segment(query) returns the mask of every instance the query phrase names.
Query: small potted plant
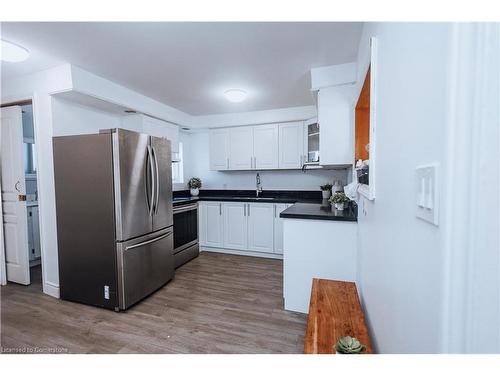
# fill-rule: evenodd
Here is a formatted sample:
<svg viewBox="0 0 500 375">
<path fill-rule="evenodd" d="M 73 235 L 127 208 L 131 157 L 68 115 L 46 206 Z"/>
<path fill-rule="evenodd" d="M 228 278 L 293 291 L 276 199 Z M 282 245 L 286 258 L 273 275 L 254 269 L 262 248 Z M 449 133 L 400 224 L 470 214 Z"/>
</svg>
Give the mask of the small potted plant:
<svg viewBox="0 0 500 375">
<path fill-rule="evenodd" d="M 188 186 L 190 189 L 190 194 L 193 196 L 198 196 L 199 194 L 199 190 L 202 186 L 202 182 L 200 178 L 196 177 L 192 177 L 188 182 Z"/>
<path fill-rule="evenodd" d="M 344 336 L 339 339 L 334 347 L 337 353 L 342 354 L 360 354 L 366 351 L 366 346 L 361 344 L 358 339 L 350 336 Z"/>
<path fill-rule="evenodd" d="M 322 185 L 321 184 L 320 188 L 322 191 L 322 195 L 323 199 L 329 199 L 331 194 L 331 190 L 333 185 L 329 183 L 326 184 Z"/>
<path fill-rule="evenodd" d="M 334 205 L 335 209 L 342 211 L 344 208 L 345 204 L 349 202 L 351 200 L 342 192 L 337 192 L 339 193 L 335 193 L 331 198 L 330 196 L 329 202 Z"/>
</svg>

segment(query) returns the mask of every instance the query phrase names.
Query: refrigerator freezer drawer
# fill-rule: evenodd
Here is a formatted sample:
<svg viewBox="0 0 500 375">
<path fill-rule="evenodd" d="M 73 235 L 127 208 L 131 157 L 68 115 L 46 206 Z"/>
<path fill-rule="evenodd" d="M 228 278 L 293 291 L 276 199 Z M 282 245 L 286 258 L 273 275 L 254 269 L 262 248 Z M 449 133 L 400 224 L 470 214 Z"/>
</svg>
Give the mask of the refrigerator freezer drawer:
<svg viewBox="0 0 500 375">
<path fill-rule="evenodd" d="M 120 310 L 124 310 L 160 288 L 173 278 L 174 274 L 173 241 L 173 227 L 168 228 L 145 236 L 117 244 L 118 287 L 119 305 Z"/>
</svg>

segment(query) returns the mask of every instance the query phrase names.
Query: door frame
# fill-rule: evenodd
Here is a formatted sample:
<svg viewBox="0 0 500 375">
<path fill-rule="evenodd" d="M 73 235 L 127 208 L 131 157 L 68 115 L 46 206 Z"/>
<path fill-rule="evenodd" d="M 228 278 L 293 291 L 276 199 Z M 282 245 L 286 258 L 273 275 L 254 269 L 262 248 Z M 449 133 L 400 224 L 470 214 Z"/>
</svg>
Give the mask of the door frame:
<svg viewBox="0 0 500 375">
<path fill-rule="evenodd" d="M 38 159 L 40 153 L 38 136 L 39 132 L 39 125 L 36 99 L 33 94 L 20 95 L 22 96 L 11 97 L 5 100 L 0 99 L 0 107 L 8 107 L 10 106 L 31 104 L 33 113 L 33 123 L 36 160 L 39 166 Z M 36 175 L 39 211 L 39 229 L 41 238 L 40 241 L 41 266 L 42 270 L 42 292 L 45 288 L 45 279 L 46 281 L 45 273 L 47 260 L 45 256 L 44 247 L 44 242 L 42 239 L 44 232 L 43 228 L 44 224 L 40 218 L 43 210 L 43 201 L 41 192 L 40 173 L 40 168 L 38 168 Z M 3 223 L 0 232 L 1 236 L 0 259 L 1 276 L 6 278 L 5 266 L 5 252 L 3 234 Z M 0 206 L 0 213 L 3 221 L 3 212 Z"/>
</svg>

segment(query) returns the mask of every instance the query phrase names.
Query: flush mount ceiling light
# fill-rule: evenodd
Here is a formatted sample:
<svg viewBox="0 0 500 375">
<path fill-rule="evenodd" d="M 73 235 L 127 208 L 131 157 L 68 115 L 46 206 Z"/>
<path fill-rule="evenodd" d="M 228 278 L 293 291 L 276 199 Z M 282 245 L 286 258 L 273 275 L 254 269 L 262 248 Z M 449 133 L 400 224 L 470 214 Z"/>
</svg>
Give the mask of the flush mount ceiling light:
<svg viewBox="0 0 500 375">
<path fill-rule="evenodd" d="M 239 89 L 229 89 L 224 92 L 225 97 L 228 101 L 236 103 L 241 102 L 245 100 L 247 96 L 247 92 L 243 90 Z"/>
<path fill-rule="evenodd" d="M 22 47 L 11 42 L 6 41 L 1 39 L 1 48 L 0 57 L 2 61 L 11 62 L 20 62 L 26 60 L 29 56 L 29 51 Z"/>
</svg>

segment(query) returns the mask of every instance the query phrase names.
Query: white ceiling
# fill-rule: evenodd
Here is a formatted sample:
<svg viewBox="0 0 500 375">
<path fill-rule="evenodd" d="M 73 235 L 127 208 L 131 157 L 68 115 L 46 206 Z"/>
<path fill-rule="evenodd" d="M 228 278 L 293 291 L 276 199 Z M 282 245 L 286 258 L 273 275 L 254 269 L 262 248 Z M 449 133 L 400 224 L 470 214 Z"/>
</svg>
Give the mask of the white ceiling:
<svg viewBox="0 0 500 375">
<path fill-rule="evenodd" d="M 2 22 L 1 27 L 1 37 L 30 49 L 31 55 L 27 61 L 20 63 L 2 63 L 2 78 L 34 72 L 68 62 L 190 114 L 197 115 L 251 111 L 300 106 L 314 104 L 310 89 L 310 68 L 355 61 L 362 27 L 361 23 L 128 23 L 8 23 Z M 227 88 L 242 88 L 249 92 L 249 98 L 241 103 L 230 103 L 225 100 L 223 93 Z"/>
</svg>

